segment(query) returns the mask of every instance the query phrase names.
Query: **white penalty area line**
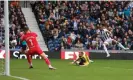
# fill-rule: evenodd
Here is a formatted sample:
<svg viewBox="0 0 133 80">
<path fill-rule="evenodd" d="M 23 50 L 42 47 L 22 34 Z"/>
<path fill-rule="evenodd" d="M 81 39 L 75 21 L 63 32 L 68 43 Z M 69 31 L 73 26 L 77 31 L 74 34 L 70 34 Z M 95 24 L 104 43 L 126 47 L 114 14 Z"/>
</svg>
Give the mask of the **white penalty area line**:
<svg viewBox="0 0 133 80">
<path fill-rule="evenodd" d="M 15 76 L 11 76 L 10 74 L 9 78 L 10 77 L 22 80 L 29 80 L 29 79 L 21 77 Z"/>
<path fill-rule="evenodd" d="M 103 68 L 110 69 L 122 69 L 129 70 L 133 70 L 133 69 L 129 69 L 123 68 L 117 68 L 109 67 L 105 67 Z"/>
</svg>

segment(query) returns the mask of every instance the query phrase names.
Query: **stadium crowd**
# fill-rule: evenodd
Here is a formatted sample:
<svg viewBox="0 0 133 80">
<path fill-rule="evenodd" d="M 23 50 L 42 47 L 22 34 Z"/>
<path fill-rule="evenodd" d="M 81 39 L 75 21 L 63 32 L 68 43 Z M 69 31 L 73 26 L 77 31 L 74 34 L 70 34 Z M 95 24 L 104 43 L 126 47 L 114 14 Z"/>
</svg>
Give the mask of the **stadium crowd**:
<svg viewBox="0 0 133 80">
<path fill-rule="evenodd" d="M 21 6 L 20 6 L 18 1 L 10 1 L 9 4 L 9 36 L 10 44 L 9 42 L 10 46 L 10 49 L 19 49 L 21 44 L 20 41 L 20 35 L 19 34 L 21 30 L 22 32 L 23 27 L 27 26 L 26 25 L 26 21 L 24 17 L 24 15 L 21 9 Z M 0 47 L 1 49 L 4 48 L 4 36 L 5 38 L 4 33 L 4 1 L 1 1 L 0 16 Z"/>
<path fill-rule="evenodd" d="M 111 31 L 113 36 L 112 37 L 122 43 L 125 47 L 130 47 L 128 48 L 133 49 L 133 22 L 132 24 L 133 18 L 133 8 L 128 5 L 132 2 L 126 1 L 113 1 L 115 2 L 109 1 L 32 1 L 31 4 L 32 9 L 35 15 L 40 29 L 42 33 L 50 51 L 57 51 L 63 49 L 73 49 L 71 48 L 90 49 L 99 50 L 103 49 L 102 45 L 102 41 L 98 36 L 92 39 L 88 38 L 97 32 L 97 26 L 101 26 L 105 27 L 110 31 Z M 23 13 L 19 4 L 17 1 L 11 1 L 9 5 L 9 10 L 10 30 L 10 48 L 20 48 L 20 44 L 19 33 L 23 27 L 27 26 L 26 23 Z M 4 48 L 4 5 L 2 1 L 1 0 L 0 15 L 0 48 Z M 111 44 L 113 46 L 109 46 L 108 49 L 119 50 L 121 49 L 116 45 Z"/>
<path fill-rule="evenodd" d="M 3 46 L 4 33 L 4 24 L 3 26 L 4 22 L 3 20 L 5 19 L 3 19 L 4 15 L 4 11 L 3 10 L 4 4 L 2 3 L 0 3 L 1 4 L 0 11 L 0 48 L 4 47 Z"/>
<path fill-rule="evenodd" d="M 74 48 L 87 49 L 91 49 L 98 50 L 103 49 L 102 44 L 103 43 L 101 39 L 98 37 L 92 38 L 94 39 L 89 39 L 89 37 L 96 33 L 97 29 L 97 26 L 101 26 L 105 27 L 110 31 L 111 31 L 113 36 L 112 37 L 122 43 L 125 47 L 130 47 L 128 48 L 133 49 L 133 22 L 132 24 L 133 18 L 133 8 L 128 6 L 131 2 L 127 1 L 80 1 L 52 1 L 50 2 L 42 1 L 31 2 L 32 9 L 35 15 L 38 22 L 38 24 L 43 35 L 45 40 L 46 40 L 49 50 L 52 51 L 63 49 L 70 49 Z M 117 45 L 113 45 L 107 48 L 109 49 L 118 50 L 120 50 Z"/>
</svg>

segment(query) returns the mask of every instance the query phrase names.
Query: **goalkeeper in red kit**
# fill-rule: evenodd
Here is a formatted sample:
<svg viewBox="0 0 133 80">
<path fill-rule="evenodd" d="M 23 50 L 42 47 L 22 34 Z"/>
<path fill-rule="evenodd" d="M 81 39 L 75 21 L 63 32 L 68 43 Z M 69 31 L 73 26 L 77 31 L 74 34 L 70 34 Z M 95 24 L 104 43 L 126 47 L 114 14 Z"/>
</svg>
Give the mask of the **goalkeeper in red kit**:
<svg viewBox="0 0 133 80">
<path fill-rule="evenodd" d="M 33 68 L 32 63 L 31 55 L 32 57 L 32 55 L 37 54 L 41 56 L 44 60 L 48 66 L 50 70 L 51 68 L 52 70 L 55 69 L 57 69 L 52 66 L 51 65 L 51 64 L 48 58 L 47 57 L 47 56 L 42 50 L 39 45 L 37 41 L 37 34 L 33 32 L 30 31 L 28 27 L 25 27 L 24 30 L 25 35 L 20 39 L 26 41 L 27 44 L 29 49 L 26 51 L 26 54 L 28 62 L 30 66 L 29 68 Z"/>
</svg>

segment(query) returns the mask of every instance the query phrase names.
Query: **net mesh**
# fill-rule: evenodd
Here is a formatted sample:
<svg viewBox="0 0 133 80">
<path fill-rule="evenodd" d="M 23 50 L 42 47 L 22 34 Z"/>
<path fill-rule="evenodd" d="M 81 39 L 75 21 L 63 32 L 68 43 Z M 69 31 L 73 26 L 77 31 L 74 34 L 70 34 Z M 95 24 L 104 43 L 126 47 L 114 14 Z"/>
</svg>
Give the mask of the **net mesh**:
<svg viewBox="0 0 133 80">
<path fill-rule="evenodd" d="M 4 31 L 5 33 L 4 24 L 4 2 L 2 1 L 0 1 L 0 71 L 0 75 L 4 75 L 5 67 L 5 59 L 3 58 L 1 58 L 3 55 L 2 49 L 4 49 Z"/>
<path fill-rule="evenodd" d="M 5 60 L 4 59 L 0 59 L 0 75 L 4 75 L 5 69 L 4 70 L 5 66 Z"/>
</svg>

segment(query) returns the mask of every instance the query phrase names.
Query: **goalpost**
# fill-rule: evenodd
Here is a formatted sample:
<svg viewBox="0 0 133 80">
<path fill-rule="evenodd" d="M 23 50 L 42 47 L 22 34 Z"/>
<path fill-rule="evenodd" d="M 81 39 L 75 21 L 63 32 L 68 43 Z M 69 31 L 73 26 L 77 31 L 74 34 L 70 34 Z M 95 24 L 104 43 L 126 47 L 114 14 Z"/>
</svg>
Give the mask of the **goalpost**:
<svg viewBox="0 0 133 80">
<path fill-rule="evenodd" d="M 14 78 L 16 78 L 22 80 L 29 80 L 29 79 L 17 76 L 14 76 L 10 75 L 10 56 L 9 52 L 10 54 L 9 43 L 9 13 L 8 0 L 5 0 L 4 3 L 4 25 L 5 29 L 4 27 L 5 31 L 5 36 L 4 34 L 5 38 L 5 53 L 4 51 L 5 55 L 5 58 L 0 58 L 0 64 L 1 62 L 0 67 L 0 75 L 3 75 L 8 76 Z M 1 54 L 2 49 L 0 52 Z"/>
<path fill-rule="evenodd" d="M 7 0 L 5 1 L 4 2 L 4 17 L 5 23 L 4 21 L 5 27 L 5 51 L 6 55 L 5 60 L 5 74 L 6 76 L 10 76 L 10 63 L 9 50 L 9 13 L 8 4 L 8 0 Z"/>
<path fill-rule="evenodd" d="M 0 58 L 0 75 L 10 76 L 10 62 L 9 49 L 9 14 L 8 10 L 9 12 L 8 7 L 8 0 L 5 0 L 4 3 L 4 26 L 5 34 L 4 32 L 5 41 L 4 39 L 5 45 L 5 50 L 0 50 L 0 55 L 1 53 Z M 5 53 L 5 58 L 3 57 L 4 55 Z M 2 38 L 2 35 L 1 36 Z"/>
</svg>

